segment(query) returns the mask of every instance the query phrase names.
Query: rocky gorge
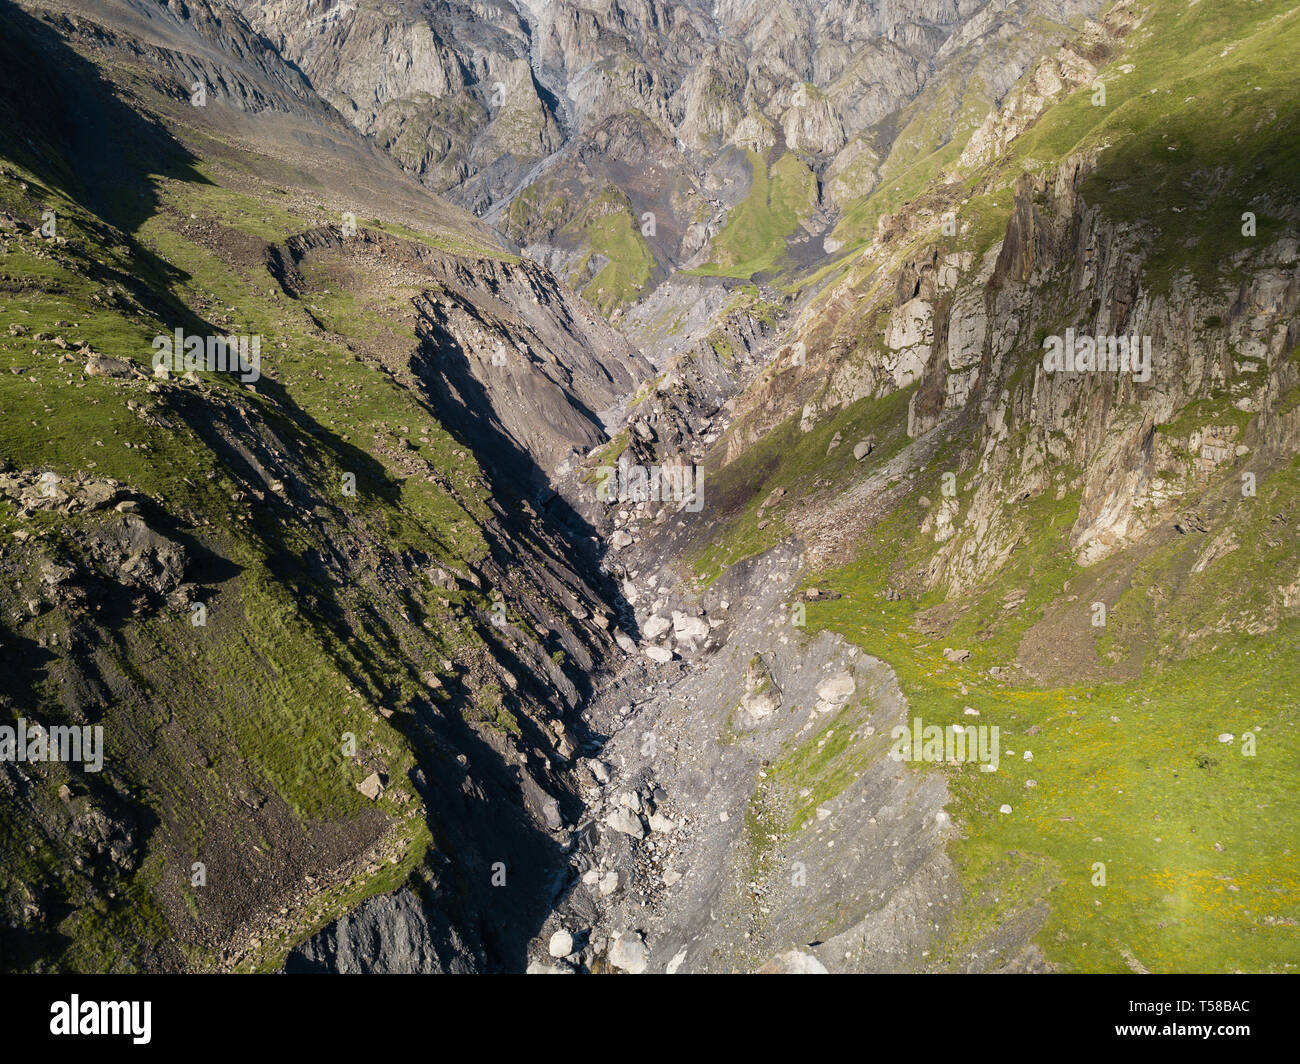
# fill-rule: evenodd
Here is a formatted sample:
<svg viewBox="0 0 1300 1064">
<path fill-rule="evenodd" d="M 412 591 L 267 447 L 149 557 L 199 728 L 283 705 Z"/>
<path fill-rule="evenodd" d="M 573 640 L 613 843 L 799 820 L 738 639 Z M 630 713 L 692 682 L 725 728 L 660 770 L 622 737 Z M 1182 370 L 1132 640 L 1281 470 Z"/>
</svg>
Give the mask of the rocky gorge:
<svg viewBox="0 0 1300 1064">
<path fill-rule="evenodd" d="M 590 973 L 1294 970 L 1297 956 L 1294 651 L 1300 636 L 1300 398 L 1295 163 L 1300 104 L 1288 72 L 1300 11 L 1289 3 L 779 0 L 356 0 L 29 0 L 4 6 L 0 190 L 0 426 L 0 711 L 105 732 L 103 768 L 0 760 L 0 958 L 19 970 Z M 258 375 L 153 369 L 150 336 L 257 336 Z M 1074 361 L 1075 340 L 1151 353 L 1145 368 Z M 899 756 L 897 739 L 932 727 L 938 752 Z M 40 88 L 62 117 L 43 125 L 21 103 Z"/>
</svg>

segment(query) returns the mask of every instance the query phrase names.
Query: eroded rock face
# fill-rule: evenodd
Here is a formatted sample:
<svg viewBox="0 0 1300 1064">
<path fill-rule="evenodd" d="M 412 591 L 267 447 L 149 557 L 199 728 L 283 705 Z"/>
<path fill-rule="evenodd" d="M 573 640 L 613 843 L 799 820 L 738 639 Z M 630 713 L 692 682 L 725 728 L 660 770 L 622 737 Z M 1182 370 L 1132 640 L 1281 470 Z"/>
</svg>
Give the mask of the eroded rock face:
<svg viewBox="0 0 1300 1064">
<path fill-rule="evenodd" d="M 1078 561 L 1091 566 L 1135 542 L 1170 517 L 1179 499 L 1219 469 L 1260 448 L 1284 452 L 1295 440 L 1294 417 L 1271 414 L 1268 401 L 1291 387 L 1297 288 L 1290 237 L 1250 249 L 1248 278 L 1205 292 L 1186 277 L 1158 290 L 1142 279 L 1149 232 L 1116 224 L 1089 202 L 1084 190 L 1099 161 L 1087 153 L 1017 183 L 1005 237 L 980 254 L 945 249 L 946 214 L 929 204 L 914 204 L 899 218 L 883 218 L 859 270 L 852 269 L 795 319 L 786 340 L 802 343 L 811 372 L 780 372 L 782 351 L 776 354 L 773 371 L 737 397 L 724 461 L 736 460 L 775 426 L 794 416 L 805 433 L 857 400 L 916 385 L 908 409 L 908 436 L 920 445 L 858 500 L 888 507 L 887 491 L 950 432 L 974 436 L 968 465 L 959 471 L 962 498 L 942 497 L 926 509 L 923 527 L 943 549 L 924 575 L 925 584 L 961 594 L 1007 561 L 1021 529 L 1007 503 L 1079 492 L 1082 501 L 1069 541 Z M 968 147 L 968 166 L 1004 149 L 1063 94 L 1087 84 L 1135 25 L 1135 11 L 1120 5 L 1041 58 L 1028 58 L 1030 76 L 1001 102 Z M 1152 350 L 1150 373 L 1054 373 L 1041 365 L 1043 337 L 1065 326 L 1082 336 L 1135 339 Z M 1226 393 L 1238 411 L 1261 414 L 1257 440 L 1230 439 L 1223 421 L 1196 423 L 1174 438 L 1165 427 L 1189 403 Z M 830 515 L 796 516 L 818 553 L 846 551 L 850 541 Z M 989 11 L 981 11 L 940 51 L 949 58 L 989 28 Z M 1054 480 L 1047 469 L 1076 461 L 1080 472 Z"/>
<path fill-rule="evenodd" d="M 961 119 L 960 96 L 976 83 L 991 103 L 1008 92 L 1043 49 L 1066 40 L 1080 17 L 1096 13 L 1098 0 L 994 6 L 970 0 L 901 6 L 803 0 L 773 5 L 746 0 L 707 5 L 688 0 L 632 0 L 614 5 L 570 0 L 490 0 L 306 5 L 288 0 L 237 0 L 239 8 L 345 117 L 429 186 L 502 225 L 517 243 L 564 274 L 592 264 L 590 236 L 569 226 L 593 201 L 610 194 L 635 229 L 649 211 L 658 223 L 643 234 L 655 265 L 651 288 L 676 268 L 697 262 L 745 189 L 733 185 L 726 144 L 764 155 L 777 148 L 805 154 L 826 170 L 829 203 L 842 208 L 874 188 L 896 132 L 888 120 L 930 89 L 935 111 L 953 126 Z M 1034 85 L 1050 99 L 1063 80 L 1088 76 L 1089 60 L 1062 50 L 1056 82 L 1044 73 Z M 1028 102 L 1024 118 L 990 117 L 969 149 L 975 158 L 1012 134 L 996 122 L 1024 125 L 1034 114 Z"/>
<path fill-rule="evenodd" d="M 1121 229 L 1090 208 L 1080 190 L 1096 162 L 1088 157 L 1066 160 L 1049 180 L 1021 183 L 1005 240 L 987 255 L 982 271 L 960 284 L 943 330 L 946 346 L 935 350 L 912 406 L 909 430 L 917 438 L 935 429 L 945 417 L 978 405 L 985 419 L 963 536 L 952 539 L 943 576 L 959 592 L 1004 553 L 1007 544 L 995 521 L 1008 495 L 1030 497 L 1047 489 L 1043 460 L 1086 456 L 1076 483 L 1052 488 L 1059 493 L 1077 487 L 1083 499 L 1069 540 L 1082 564 L 1093 564 L 1143 536 L 1193 483 L 1236 455 L 1235 433 L 1223 425 L 1199 424 L 1182 440 L 1154 430 L 1176 411 L 1217 389 L 1231 389 L 1238 410 L 1254 410 L 1290 371 L 1285 364 L 1300 286 L 1289 267 L 1297 246 L 1287 238 L 1257 251 L 1253 276 L 1239 287 L 1206 292 L 1184 282 L 1154 293 L 1141 280 L 1142 259 L 1128 250 L 1139 235 Z M 1088 337 L 1120 336 L 1147 343 L 1152 353 L 1149 372 L 1053 373 L 1042 365 L 1037 295 L 1052 277 L 1062 280 L 1072 305 L 1082 305 L 1086 293 L 1105 292 L 1093 309 L 1079 311 L 1072 333 Z M 1021 389 L 1007 391 L 1006 380 L 1028 347 L 1035 365 Z M 1285 421 L 1267 421 L 1262 445 L 1285 448 L 1291 429 Z M 1010 423 L 1028 426 L 1028 436 L 1019 450 L 1007 446 Z M 942 505 L 929 519 L 938 540 L 950 540 Z M 1209 320 L 1223 323 L 1209 333 L 1197 324 Z"/>
<path fill-rule="evenodd" d="M 437 191 L 456 190 L 467 207 L 481 207 L 510 190 L 522 174 L 562 143 L 560 116 L 534 77 L 529 58 L 529 29 L 513 4 L 499 0 L 477 5 L 450 0 L 372 4 L 297 3 L 286 0 L 239 0 L 238 5 L 253 25 L 302 70 L 321 94 L 364 134 L 375 137 L 408 170 Z"/>
<path fill-rule="evenodd" d="M 633 346 L 562 286 L 548 270 L 530 261 L 512 263 L 490 258 L 466 261 L 364 229 L 346 245 L 404 265 L 424 290 L 415 303 L 415 330 L 421 344 L 399 368 L 415 375 L 433 407 L 447 423 L 457 425 L 484 459 L 526 487 L 542 488 L 572 454 L 590 449 L 607 439 L 602 413 L 612 408 L 650 372 L 649 364 Z M 346 246 L 339 228 L 328 226 L 288 240 L 281 254 L 287 271 L 318 253 L 337 253 Z"/>
<path fill-rule="evenodd" d="M 407 888 L 394 893 L 371 898 L 290 953 L 283 969 L 290 974 L 329 972 L 349 974 L 404 974 L 439 973 L 464 974 L 481 970 L 482 958 L 461 941 L 454 927 L 438 925 L 437 910 L 422 905 L 418 896 Z"/>
</svg>

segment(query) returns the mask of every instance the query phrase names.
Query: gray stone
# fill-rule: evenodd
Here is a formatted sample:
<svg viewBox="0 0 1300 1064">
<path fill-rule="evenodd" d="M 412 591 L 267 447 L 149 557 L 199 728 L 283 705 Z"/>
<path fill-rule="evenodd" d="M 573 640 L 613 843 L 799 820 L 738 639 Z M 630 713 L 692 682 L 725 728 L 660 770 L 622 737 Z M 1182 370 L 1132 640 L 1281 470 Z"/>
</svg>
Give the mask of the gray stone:
<svg viewBox="0 0 1300 1064">
<path fill-rule="evenodd" d="M 708 623 L 703 618 L 691 616 L 675 611 L 672 616 L 672 624 L 675 636 L 680 641 L 692 641 L 702 640 L 707 637 L 709 630 Z"/>
<path fill-rule="evenodd" d="M 364 796 L 373 801 L 378 799 L 384 790 L 384 784 L 379 773 L 373 772 L 360 783 L 356 785 L 357 790 Z"/>
<path fill-rule="evenodd" d="M 815 956 L 797 949 L 791 949 L 772 959 L 759 970 L 761 974 L 829 974 L 828 970 Z"/>
<path fill-rule="evenodd" d="M 831 705 L 838 706 L 846 704 L 856 690 L 856 684 L 851 674 L 846 671 L 841 671 L 834 676 L 820 683 L 817 688 L 817 694 L 819 699 Z"/>
<path fill-rule="evenodd" d="M 551 935 L 548 945 L 548 951 L 551 957 L 558 959 L 564 958 L 572 954 L 574 947 L 574 940 L 572 934 L 566 930 L 561 929 Z"/>
<path fill-rule="evenodd" d="M 676 825 L 671 819 L 658 812 L 656 812 L 649 817 L 649 827 L 652 832 L 661 833 L 667 833 L 671 832 L 675 829 Z"/>
<path fill-rule="evenodd" d="M 647 619 L 642 628 L 643 635 L 646 640 L 655 641 L 668 632 L 672 625 L 668 618 L 657 615 L 653 615 Z"/>
<path fill-rule="evenodd" d="M 607 957 L 611 966 L 632 974 L 643 974 L 648 966 L 649 951 L 638 932 L 616 937 L 610 944 Z"/>
<path fill-rule="evenodd" d="M 620 807 L 610 812 L 604 821 L 607 825 L 617 831 L 639 840 L 645 838 L 645 830 L 640 818 L 637 814 L 627 809 Z"/>
</svg>

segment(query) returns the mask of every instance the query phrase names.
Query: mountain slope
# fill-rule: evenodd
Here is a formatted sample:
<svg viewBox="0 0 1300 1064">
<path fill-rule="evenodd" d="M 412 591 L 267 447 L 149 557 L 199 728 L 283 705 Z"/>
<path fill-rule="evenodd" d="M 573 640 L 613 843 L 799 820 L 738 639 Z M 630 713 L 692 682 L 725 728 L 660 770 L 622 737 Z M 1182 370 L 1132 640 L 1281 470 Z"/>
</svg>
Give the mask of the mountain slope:
<svg viewBox="0 0 1300 1064">
<path fill-rule="evenodd" d="M 399 887 L 421 901 L 426 964 L 463 969 L 515 967 L 547 901 L 546 879 L 575 800 L 559 766 L 576 752 L 573 710 L 613 646 L 607 591 L 563 514 L 537 519 L 535 494 L 510 471 L 605 437 L 595 411 L 635 385 L 642 364 L 543 270 L 515 263 L 470 216 L 431 199 L 346 126 L 231 11 L 202 5 L 171 9 L 126 1 L 90 8 L 4 9 L 3 373 L 5 718 L 104 729 L 102 773 L 75 764 L 3 762 L 5 966 L 74 971 L 275 967 L 309 933 L 373 894 Z M 466 303 L 487 314 L 486 287 L 508 300 L 475 324 L 474 345 L 511 348 L 503 373 L 535 394 L 548 381 L 556 406 L 535 420 L 503 411 L 482 465 L 468 425 L 444 422 L 448 375 L 485 393 L 508 388 L 443 336 Z M 256 373 L 232 374 L 176 363 L 159 375 L 150 362 L 171 334 L 252 337 L 261 347 Z M 583 344 L 602 348 L 605 383 L 551 369 Z M 38 85 L 57 99 L 61 124 L 46 127 L 22 105 Z M 509 888 L 470 902 L 500 864 L 509 869 Z M 191 106 L 191 77 L 208 86 L 205 105 Z"/>
<path fill-rule="evenodd" d="M 1042 51 L 1061 42 L 1100 5 L 1093 0 L 1062 5 L 1026 0 L 1012 5 L 944 0 L 884 8 L 863 2 L 758 4 L 748 0 L 713 5 L 675 0 L 456 3 L 302 3 L 295 0 L 241 0 L 241 10 L 339 111 L 426 183 L 503 227 L 510 239 L 567 276 L 606 314 L 617 314 L 678 269 L 705 267 L 746 278 L 808 264 L 807 242 L 816 247 L 865 194 L 905 173 L 976 126 Z M 794 168 L 806 186 L 793 220 L 767 223 L 767 179 Z M 728 248 L 728 232 L 752 245 L 747 255 Z"/>
<path fill-rule="evenodd" d="M 1123 3 L 1027 73 L 997 111 L 901 202 L 881 190 L 862 203 L 872 239 L 807 285 L 804 304 L 756 377 L 713 421 L 703 464 L 709 500 L 699 513 L 623 524 L 635 543 L 628 570 L 689 562 L 674 610 L 716 612 L 723 580 L 795 550 L 808 626 L 746 649 L 781 661 L 786 638 L 810 655 L 829 629 L 894 666 L 914 719 L 938 725 L 999 725 L 1005 756 L 994 774 L 968 762 L 938 768 L 950 787 L 948 842 L 965 901 L 908 960 L 920 968 L 1025 967 L 1031 941 L 1050 965 L 1075 970 L 1291 970 L 1295 962 L 1294 806 L 1285 782 L 1296 755 L 1293 688 L 1297 555 L 1291 502 L 1296 490 L 1296 121 L 1300 111 L 1285 59 L 1298 36 L 1293 4 L 1198 7 Z M 863 763 L 881 754 L 859 726 L 811 780 L 767 769 L 826 757 L 830 735 L 815 728 L 772 755 L 755 739 L 749 788 L 764 810 L 768 873 L 750 884 L 773 917 L 798 893 L 780 873 L 810 843 L 809 800 L 844 839 Z M 1150 338 L 1150 373 L 1048 371 L 1044 343 L 1069 331 L 1078 336 Z M 804 942 L 837 942 L 874 908 L 869 897 L 854 897 L 826 925 L 802 911 Z M 652 397 L 638 412 L 653 435 L 682 426 L 679 401 Z M 811 951 L 830 969 L 858 963 L 822 945 Z M 662 597 L 637 606 L 643 631 L 665 607 Z M 731 858 L 743 870 L 751 842 L 732 831 Z M 799 683 L 789 664 L 771 674 L 777 688 Z M 689 950 L 682 970 L 719 963 Z M 663 934 L 685 918 L 667 906 Z"/>
</svg>

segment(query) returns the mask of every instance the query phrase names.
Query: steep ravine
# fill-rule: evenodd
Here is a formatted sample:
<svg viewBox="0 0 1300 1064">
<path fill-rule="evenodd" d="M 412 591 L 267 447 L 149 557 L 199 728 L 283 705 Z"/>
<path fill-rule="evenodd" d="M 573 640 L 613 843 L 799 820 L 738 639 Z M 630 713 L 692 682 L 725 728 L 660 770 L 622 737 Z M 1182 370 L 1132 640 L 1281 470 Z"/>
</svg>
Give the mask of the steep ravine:
<svg viewBox="0 0 1300 1064">
<path fill-rule="evenodd" d="M 15 80 L 0 94 L 5 450 L 0 466 L 6 711 L 41 704 L 60 720 L 104 722 L 119 740 L 103 776 L 0 765 L 0 955 L 29 969 L 543 972 L 1292 969 L 1295 952 L 1292 680 L 1300 634 L 1300 324 L 1294 185 L 1275 164 L 1293 104 L 1276 45 L 1297 15 L 1280 9 L 1224 50 L 1206 8 L 1122 2 L 1083 27 L 1041 23 L 1042 2 L 926 4 L 921 23 L 891 15 L 836 51 L 858 5 L 789 5 L 750 21 L 763 5 L 629 0 L 591 22 L 586 4 L 444 0 L 352 5 L 246 0 L 259 33 L 217 1 L 31 0 L 41 18 L 0 10 Z M 190 371 L 150 375 L 143 339 L 177 328 L 264 337 L 265 370 L 254 388 Z M 891 760 L 892 729 L 918 719 L 960 731 L 973 718 L 1018 739 L 994 775 L 958 756 L 910 766 Z M 1060 335 L 1151 341 L 1144 373 L 1048 368 L 1042 353 Z M 665 504 L 600 497 L 613 464 L 706 471 L 706 482 Z M 1219 138 L 1160 41 L 1193 27 L 1207 97 L 1249 77 Z M 793 173 L 813 191 L 762 250 L 733 242 L 777 221 L 763 183 Z M 651 273 L 621 277 L 600 221 L 627 223 L 623 250 Z M 426 192 L 431 185 L 479 212 L 498 204 L 507 237 Z M 1100 856 L 1128 879 L 1102 906 L 1090 873 Z M 1007 40 L 990 109 L 979 82 L 994 38 Z M 27 113 L 40 91 L 76 120 L 50 129 Z M 1258 762 L 1224 757 L 1249 727 L 1263 738 Z M 1192 917 L 1170 889 L 1214 880 Z M 909 189 L 897 167 L 945 143 Z M 200 107 L 183 91 L 194 77 L 223 87 Z M 818 91 L 796 108 L 779 101 L 791 81 Z M 47 240 L 37 223 L 53 203 L 61 236 Z M 125 207 L 98 195 L 130 178 Z M 914 44 L 880 50 L 890 26 Z"/>
<path fill-rule="evenodd" d="M 908 707 L 891 668 L 826 632 L 810 638 L 790 621 L 800 562 L 793 543 L 733 568 L 701 596 L 677 580 L 673 563 L 649 546 L 619 560 L 632 566 L 653 597 L 638 614 L 642 633 L 659 637 L 657 618 L 670 617 L 672 662 L 654 662 L 639 648 L 611 666 L 581 710 L 580 746 L 568 783 L 583 805 L 565 830 L 567 859 L 553 881 L 551 912 L 529 948 L 529 972 L 596 971 L 921 970 L 929 947 L 961 895 L 943 844 L 953 829 L 944 809 L 948 791 L 941 775 L 896 764 L 888 756 L 890 730 L 905 718 Z M 408 887 L 371 899 L 297 950 L 286 965 L 288 971 L 471 971 L 479 966 L 435 906 L 422 906 Z M 854 780 L 833 796 L 820 800 L 826 770 L 854 772 Z M 1015 967 L 1041 964 L 1030 946 Z"/>
<path fill-rule="evenodd" d="M 907 704 L 892 669 L 832 634 L 807 632 L 797 609 L 806 561 L 794 539 L 728 569 L 708 587 L 695 578 L 685 557 L 694 543 L 676 507 L 601 502 L 589 470 L 606 450 L 583 457 L 585 426 L 549 419 L 554 433 L 574 435 L 574 453 L 566 459 L 552 436 L 512 432 L 558 493 L 537 520 L 590 532 L 602 571 L 598 577 L 573 560 L 586 585 L 604 596 L 616 645 L 587 662 L 591 692 L 568 719 L 578 749 L 556 780 L 571 801 L 552 836 L 559 859 L 545 881 L 549 897 L 529 899 L 548 912 L 526 953 L 530 972 L 591 971 L 918 970 L 959 903 L 960 890 L 944 844 L 954 829 L 945 811 L 948 789 L 941 774 L 898 764 L 888 757 L 891 730 L 907 717 Z M 742 354 L 724 367 L 710 344 L 684 345 L 648 395 L 618 404 L 632 457 L 650 462 L 662 449 L 699 456 L 728 426 L 730 399 L 780 351 L 777 334 L 741 312 L 721 327 Z M 451 971 L 508 968 L 515 959 L 466 950 L 436 904 L 424 904 L 406 888 L 368 901 L 293 952 L 287 970 Z M 531 415 L 505 409 L 512 397 L 488 359 L 467 359 L 457 392 L 479 395 L 500 422 L 523 424 Z M 998 941 L 999 967 L 1039 967 L 1042 961 L 1027 939 L 1037 926 L 1031 921 Z M 474 348 L 490 349 L 493 325 L 480 316 Z"/>
</svg>

